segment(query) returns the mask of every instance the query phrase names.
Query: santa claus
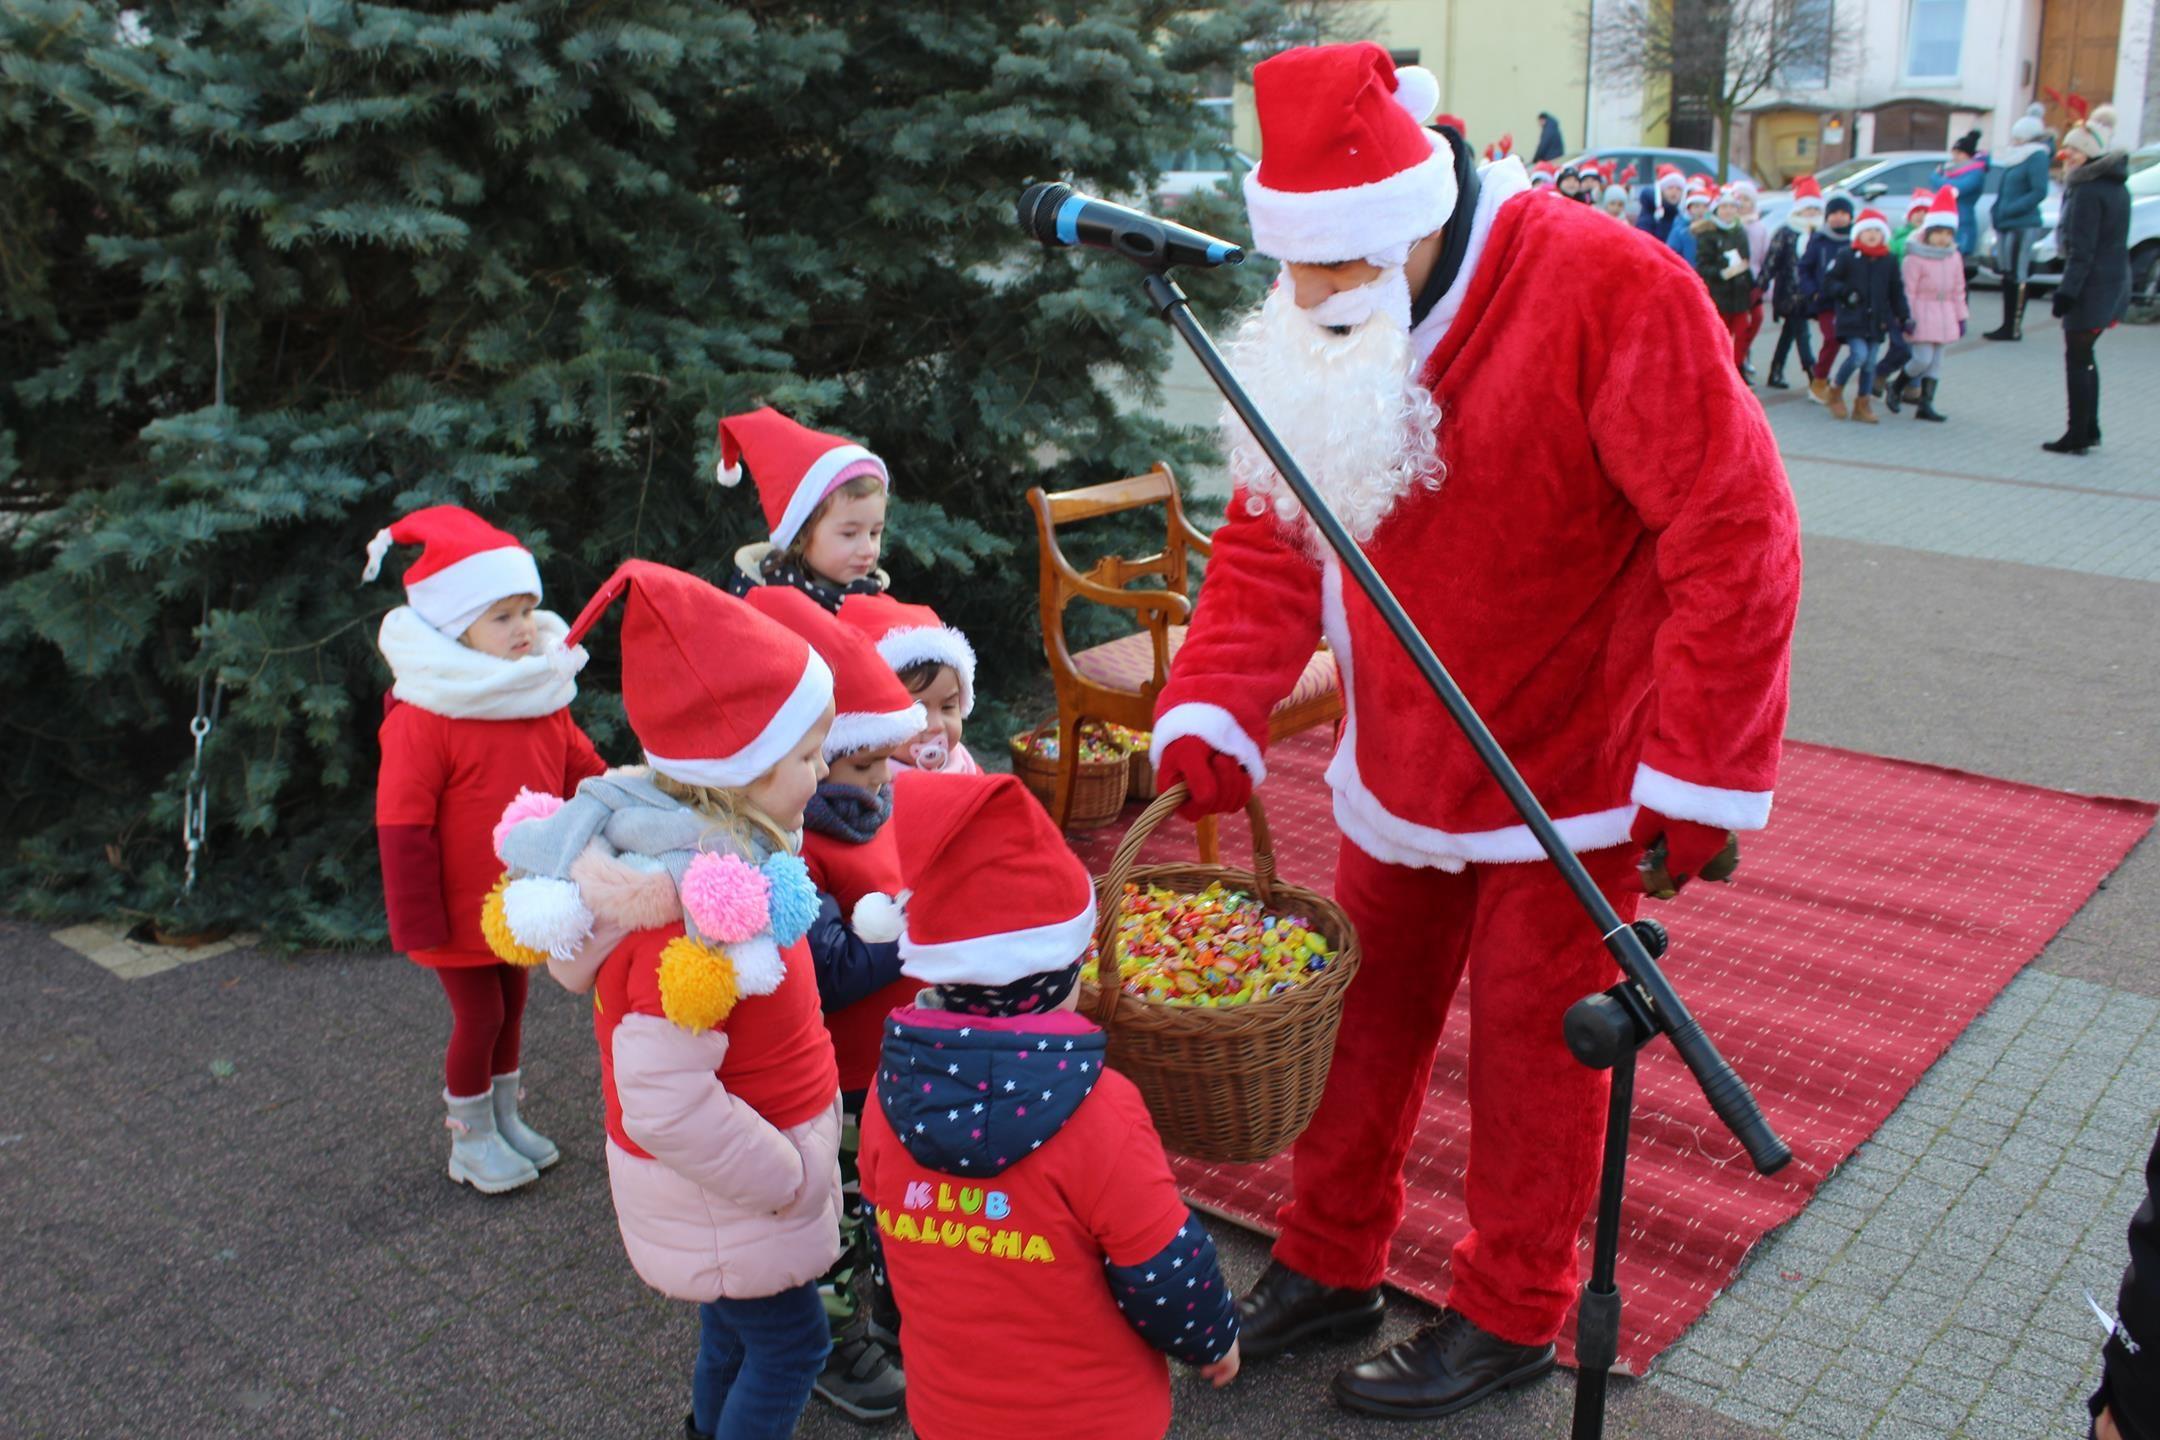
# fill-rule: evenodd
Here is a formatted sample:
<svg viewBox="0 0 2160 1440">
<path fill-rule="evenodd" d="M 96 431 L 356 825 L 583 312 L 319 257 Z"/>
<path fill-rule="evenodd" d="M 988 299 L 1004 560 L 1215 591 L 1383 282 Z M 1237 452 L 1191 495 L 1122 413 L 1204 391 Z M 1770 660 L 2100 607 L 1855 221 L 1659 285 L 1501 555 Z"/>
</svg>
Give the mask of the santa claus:
<svg viewBox="0 0 2160 1440">
<path fill-rule="evenodd" d="M 1632 919 L 1642 890 L 1636 862 L 1659 841 L 1681 881 L 1770 814 L 1800 569 L 1794 506 L 1763 412 L 1739 384 L 1720 323 L 1690 268 L 1644 236 L 1615 236 L 1600 214 L 1535 198 L 1517 159 L 1476 170 L 1461 143 L 1420 127 L 1438 101 L 1434 77 L 1362 44 L 1290 50 L 1254 70 L 1264 158 L 1245 183 L 1256 249 L 1284 263 L 1280 280 L 1231 345 L 1231 360 L 1268 417 L 1489 724 L 1619 914 Z M 1335 888 L 1364 946 L 1321 1107 L 1294 1151 L 1294 1189 L 1269 1268 L 1242 1302 L 1244 1356 L 1257 1361 L 1297 1343 L 1362 1335 L 1379 1326 L 1390 1239 L 1405 1209 L 1402 1170 L 1451 998 L 1468 976 L 1471 1146 L 1464 1186 L 1470 1229 L 1454 1244 L 1452 1290 L 1436 1323 L 1334 1378 L 1334 1395 L 1351 1408 L 1393 1416 L 1441 1416 L 1545 1372 L 1578 1284 L 1577 1243 L 1597 1179 L 1607 1078 L 1574 1062 L 1562 1041 L 1563 1011 L 1619 978 L 1598 934 L 1365 597 L 1344 578 L 1257 444 L 1228 423 L 1234 493 L 1192 625 L 1160 700 L 1153 741 L 1161 780 L 1190 786 L 1189 816 L 1234 810 L 1265 776 L 1266 723 L 1324 633 L 1340 662 L 1348 714 L 1328 775 L 1342 838 Z"/>
</svg>

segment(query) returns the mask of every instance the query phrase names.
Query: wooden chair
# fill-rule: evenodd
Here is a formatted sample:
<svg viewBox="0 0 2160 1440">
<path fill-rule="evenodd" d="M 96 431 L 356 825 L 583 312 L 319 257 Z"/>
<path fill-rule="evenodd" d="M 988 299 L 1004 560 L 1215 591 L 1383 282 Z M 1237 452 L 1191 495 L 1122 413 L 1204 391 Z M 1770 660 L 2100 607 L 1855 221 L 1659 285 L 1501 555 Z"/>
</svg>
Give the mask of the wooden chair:
<svg viewBox="0 0 2160 1440">
<path fill-rule="evenodd" d="M 1040 565 L 1039 599 L 1044 645 L 1058 697 L 1058 768 L 1051 814 L 1062 829 L 1068 818 L 1079 753 L 1078 734 L 1082 721 L 1101 721 L 1144 731 L 1152 727 L 1155 702 L 1186 632 L 1190 554 L 1209 555 L 1211 542 L 1186 519 L 1170 466 L 1160 462 L 1143 475 L 1053 494 L 1031 487 L 1027 496 L 1038 530 Z M 1137 558 L 1106 556 L 1082 573 L 1065 556 L 1057 539 L 1060 528 L 1095 518 L 1157 505 L 1165 511 L 1165 542 L 1161 552 Z M 1271 741 L 1340 719 L 1343 709 L 1336 660 L 1323 644 L 1269 720 Z M 1064 620 L 1069 604 L 1081 599 L 1131 612 L 1142 628 L 1136 633 L 1074 653 L 1069 647 Z M 1217 852 L 1215 819 L 1199 824 L 1200 859 L 1213 863 Z M 1157 580 L 1156 588 L 1126 589 L 1141 578 Z"/>
</svg>

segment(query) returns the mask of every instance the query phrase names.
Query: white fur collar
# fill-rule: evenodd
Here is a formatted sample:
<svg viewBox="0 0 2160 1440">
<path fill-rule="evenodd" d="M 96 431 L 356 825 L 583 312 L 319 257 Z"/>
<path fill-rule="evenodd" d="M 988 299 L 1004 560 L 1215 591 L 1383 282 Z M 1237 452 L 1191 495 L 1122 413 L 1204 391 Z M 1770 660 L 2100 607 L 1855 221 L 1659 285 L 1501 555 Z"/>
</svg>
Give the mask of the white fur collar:
<svg viewBox="0 0 2160 1440">
<path fill-rule="evenodd" d="M 1994 168 L 2003 169 L 2014 168 L 2035 153 L 2043 152 L 2047 148 L 2039 142 L 2022 142 L 2001 148 L 1991 153 L 1990 162 Z"/>
<path fill-rule="evenodd" d="M 568 625 L 553 612 L 537 611 L 538 653 L 509 661 L 478 652 L 437 631 L 407 605 L 386 613 L 379 634 L 379 645 L 395 676 L 393 694 L 400 700 L 449 718 L 499 720 L 537 718 L 567 707 L 576 695 L 575 676 L 590 658 L 582 646 L 564 647 Z"/>
<path fill-rule="evenodd" d="M 1419 371 L 1443 338 L 1469 290 L 1482 251 L 1499 207 L 1513 197 L 1532 192 L 1527 171 L 1518 156 L 1510 156 L 1479 169 L 1479 193 L 1463 260 L 1455 278 L 1443 296 L 1411 334 L 1412 371 Z"/>
</svg>

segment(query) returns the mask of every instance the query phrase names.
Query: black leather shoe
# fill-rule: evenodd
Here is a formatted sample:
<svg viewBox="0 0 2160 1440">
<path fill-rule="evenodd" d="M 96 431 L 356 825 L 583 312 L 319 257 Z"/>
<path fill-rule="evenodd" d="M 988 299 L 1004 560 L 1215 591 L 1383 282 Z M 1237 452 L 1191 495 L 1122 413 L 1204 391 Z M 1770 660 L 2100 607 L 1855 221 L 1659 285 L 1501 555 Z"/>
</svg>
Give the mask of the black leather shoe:
<svg viewBox="0 0 2160 1440">
<path fill-rule="evenodd" d="M 1379 1327 L 1384 1317 L 1384 1300 L 1379 1287 L 1362 1290 L 1327 1286 L 1273 1260 L 1262 1275 L 1238 1301 L 1241 1356 L 1248 1361 L 1268 1358 L 1309 1340 L 1340 1340 L 1365 1336 Z"/>
<path fill-rule="evenodd" d="M 1356 1411 L 1391 1418 L 1435 1418 L 1456 1413 L 1497 1392 L 1534 1380 L 1555 1366 L 1555 1345 L 1525 1346 L 1508 1343 L 1484 1331 L 1457 1312 L 1445 1310 L 1440 1318 L 1377 1356 L 1337 1373 L 1330 1388 L 1339 1404 Z"/>
</svg>

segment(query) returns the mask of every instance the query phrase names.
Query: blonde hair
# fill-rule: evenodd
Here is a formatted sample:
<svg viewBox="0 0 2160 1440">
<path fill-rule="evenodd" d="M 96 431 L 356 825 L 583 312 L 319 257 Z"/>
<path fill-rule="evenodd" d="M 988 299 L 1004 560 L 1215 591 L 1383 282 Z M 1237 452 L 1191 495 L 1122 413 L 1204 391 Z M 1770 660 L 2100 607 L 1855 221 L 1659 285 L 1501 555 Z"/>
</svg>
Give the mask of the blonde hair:
<svg viewBox="0 0 2160 1440">
<path fill-rule="evenodd" d="M 746 848 L 753 837 L 761 836 L 769 841 L 774 852 L 793 852 L 794 846 L 788 833 L 755 806 L 745 789 L 686 784 L 656 770 L 650 775 L 655 788 L 677 800 L 713 823 L 706 833 L 724 833 Z"/>
<path fill-rule="evenodd" d="M 865 473 L 854 477 L 835 488 L 820 500 L 795 536 L 782 551 L 782 559 L 802 565 L 814 530 L 828 514 L 835 503 L 842 499 L 858 499 L 885 492 L 885 481 L 877 474 Z"/>
</svg>

